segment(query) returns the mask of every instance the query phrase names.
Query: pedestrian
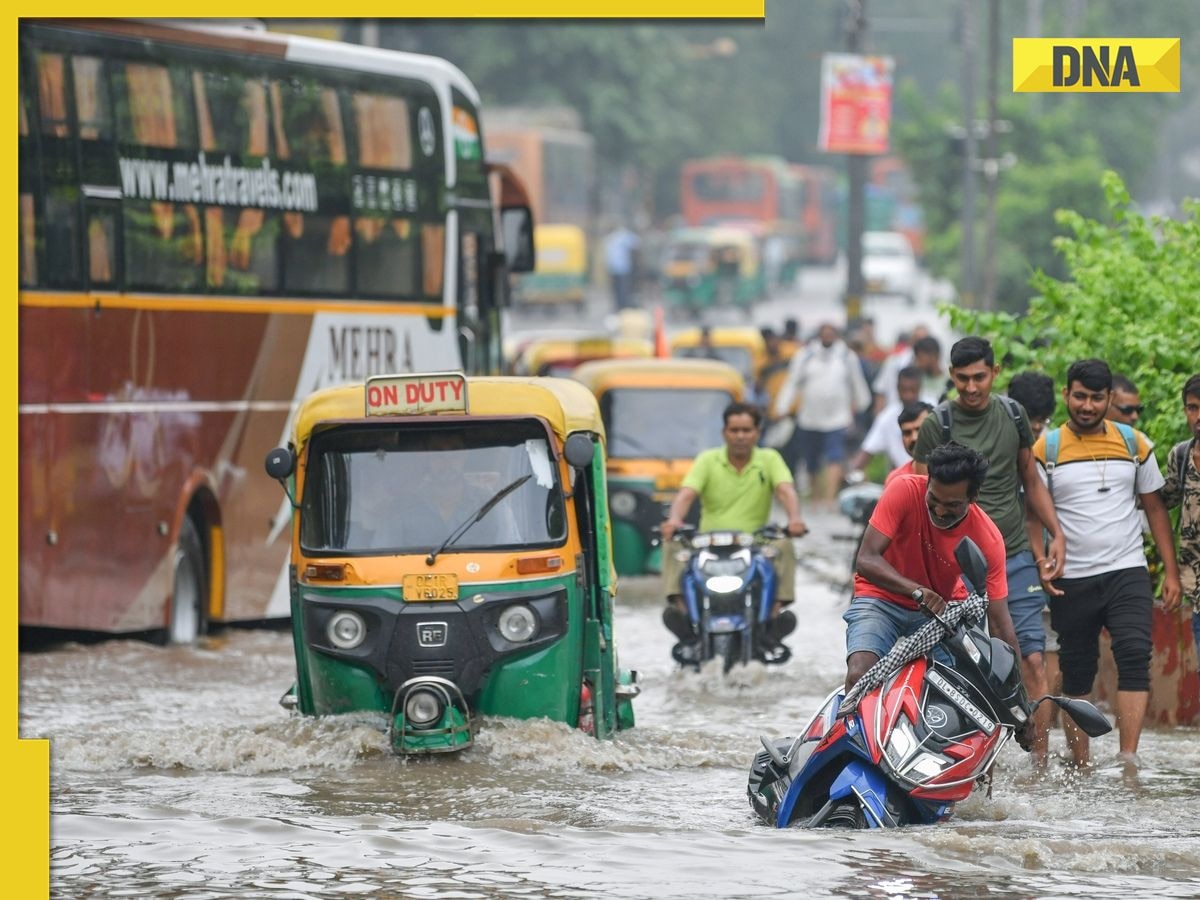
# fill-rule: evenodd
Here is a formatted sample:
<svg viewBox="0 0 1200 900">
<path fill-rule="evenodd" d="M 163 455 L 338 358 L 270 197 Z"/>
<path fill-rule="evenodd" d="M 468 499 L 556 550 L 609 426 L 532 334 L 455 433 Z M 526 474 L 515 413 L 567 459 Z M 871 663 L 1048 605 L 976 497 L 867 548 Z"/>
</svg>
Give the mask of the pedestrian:
<svg viewBox="0 0 1200 900">
<path fill-rule="evenodd" d="M 1168 456 L 1166 477 L 1162 495 L 1165 505 L 1169 508 L 1180 507 L 1178 525 L 1179 547 L 1178 561 L 1182 591 L 1192 605 L 1192 629 L 1200 662 L 1200 372 L 1191 376 L 1184 384 L 1182 394 L 1185 417 L 1191 437 L 1175 445 Z"/>
<path fill-rule="evenodd" d="M 954 441 L 934 448 L 928 456 L 929 475 L 901 475 L 886 487 L 871 516 L 857 556 L 854 597 L 846 613 L 847 690 L 901 638 L 918 630 L 927 620 L 927 613 L 942 614 L 947 604 L 967 598 L 953 550 L 963 538 L 970 538 L 979 548 L 987 562 L 988 625 L 991 633 L 1017 650 L 1018 642 L 1006 603 L 1009 590 L 1005 573 L 1005 542 L 998 528 L 976 502 L 990 465 L 980 453 Z"/>
<path fill-rule="evenodd" d="M 880 411 L 897 400 L 896 377 L 900 369 L 913 366 L 920 370 L 922 378 L 920 399 L 933 404 L 939 403 L 946 391 L 946 378 L 940 359 L 940 344 L 937 339 L 928 334 L 923 325 L 913 329 L 916 335 L 911 346 L 902 347 L 884 360 L 872 384 L 876 396 L 876 409 Z"/>
<path fill-rule="evenodd" d="M 796 420 L 801 450 L 815 503 L 826 510 L 832 510 L 834 495 L 841 485 L 844 468 L 847 435 L 856 415 L 870 404 L 871 396 L 858 358 L 841 339 L 834 325 L 826 323 L 820 327 L 818 336 L 792 358 L 787 377 L 776 399 L 773 414 L 778 417 L 786 414 L 798 396 Z"/>
<path fill-rule="evenodd" d="M 1063 568 L 1064 540 L 1050 497 L 1038 474 L 1030 449 L 1034 443 L 1029 418 L 1019 403 L 991 392 L 998 370 L 991 345 L 986 339 L 969 335 L 951 347 L 949 374 L 958 394 L 953 401 L 942 401 L 923 423 L 914 453 L 914 471 L 924 475 L 926 462 L 933 448 L 952 439 L 975 449 L 991 462 L 978 502 L 1003 534 L 1007 559 L 1008 605 L 1021 649 L 1022 679 L 1033 698 L 1045 694 L 1045 632 L 1041 617 L 1046 600 L 1039 577 L 1059 578 Z M 1033 757 L 1035 768 L 1044 768 L 1047 762 L 1049 704 L 1043 704 L 1035 715 Z M 1048 552 L 1032 555 L 1024 505 L 1038 522 L 1036 535 L 1043 527 L 1051 538 Z M 1025 503 L 1020 498 L 1019 489 L 1024 488 Z"/>
<path fill-rule="evenodd" d="M 895 479 L 903 475 L 914 474 L 913 470 L 914 462 L 911 457 L 914 452 L 920 429 L 926 417 L 934 409 L 931 405 L 921 400 L 904 406 L 897 418 L 905 451 L 910 457 L 905 464 L 894 469 L 886 476 L 884 483 L 885 487 Z"/>
<path fill-rule="evenodd" d="M 1112 393 L 1112 372 L 1103 360 L 1085 358 L 1070 365 L 1063 394 L 1068 414 L 1067 425 L 1045 431 L 1032 449 L 1041 479 L 1048 488 L 1066 539 L 1065 569 L 1061 578 L 1042 578 L 1050 600 L 1052 624 L 1059 638 L 1064 694 L 1081 698 L 1091 693 L 1098 666 L 1100 630 L 1107 627 L 1118 672 L 1116 704 L 1120 760 L 1135 766 L 1136 752 L 1148 702 L 1153 592 L 1143 548 L 1142 525 L 1136 501 L 1139 497 L 1164 566 L 1163 601 L 1168 611 L 1178 608 L 1182 594 L 1169 518 L 1159 490 L 1165 485 L 1149 441 L 1137 430 L 1105 420 Z M 1071 721 L 1064 721 L 1073 762 L 1081 767 L 1089 763 L 1089 739 Z"/>
<path fill-rule="evenodd" d="M 1007 392 L 1008 396 L 1022 405 L 1026 411 L 1034 439 L 1040 436 L 1052 418 L 1056 404 L 1053 379 L 1045 373 L 1034 370 L 1027 370 L 1016 374 L 1010 381 Z"/>
<path fill-rule="evenodd" d="M 908 366 L 898 373 L 896 386 L 898 399 L 886 407 L 876 415 L 867 433 L 849 465 L 850 472 L 863 470 L 873 455 L 886 454 L 891 470 L 912 462 L 911 451 L 905 447 L 898 418 L 904 407 L 919 402 L 922 377 L 921 370 L 914 366 Z"/>
<path fill-rule="evenodd" d="M 1121 374 L 1114 374 L 1110 405 L 1106 417 L 1111 420 L 1132 426 L 1136 426 L 1144 408 L 1140 401 L 1140 395 L 1137 387 L 1131 380 Z"/>
<path fill-rule="evenodd" d="M 636 259 L 640 241 L 637 234 L 623 223 L 607 236 L 604 247 L 607 270 L 613 294 L 615 308 L 617 312 L 635 306 L 634 281 L 636 274 Z"/>
</svg>

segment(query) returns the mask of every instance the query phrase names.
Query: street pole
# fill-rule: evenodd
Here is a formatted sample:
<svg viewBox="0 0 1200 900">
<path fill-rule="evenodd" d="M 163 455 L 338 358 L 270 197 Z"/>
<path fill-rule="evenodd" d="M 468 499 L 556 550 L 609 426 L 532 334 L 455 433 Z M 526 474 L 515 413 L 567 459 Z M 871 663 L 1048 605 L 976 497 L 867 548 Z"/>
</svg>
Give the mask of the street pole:
<svg viewBox="0 0 1200 900">
<path fill-rule="evenodd" d="M 974 0 L 962 0 L 960 5 L 961 25 L 961 75 L 964 110 L 964 168 L 961 255 L 961 282 L 960 287 L 961 305 L 966 308 L 974 308 L 976 304 L 976 282 L 975 237 L 974 232 L 976 197 L 976 179 L 975 170 L 977 157 L 975 127 L 975 68 L 972 50 L 974 42 L 973 11 Z"/>
<path fill-rule="evenodd" d="M 982 305 L 985 310 L 995 310 L 997 297 L 996 252 L 996 209 L 1000 163 L 997 142 L 997 97 L 999 38 L 999 0 L 989 0 L 988 71 L 988 127 L 986 136 L 984 172 L 986 181 L 985 237 Z"/>
<path fill-rule="evenodd" d="M 848 203 L 847 208 L 847 285 L 844 300 L 847 326 L 862 318 L 862 299 L 865 289 L 865 283 L 862 271 L 862 236 L 865 226 L 865 207 L 864 198 L 867 164 L 867 158 L 860 154 L 847 154 Z M 866 0 L 848 0 L 849 20 L 847 32 L 847 50 L 852 53 L 861 53 L 866 27 Z"/>
</svg>

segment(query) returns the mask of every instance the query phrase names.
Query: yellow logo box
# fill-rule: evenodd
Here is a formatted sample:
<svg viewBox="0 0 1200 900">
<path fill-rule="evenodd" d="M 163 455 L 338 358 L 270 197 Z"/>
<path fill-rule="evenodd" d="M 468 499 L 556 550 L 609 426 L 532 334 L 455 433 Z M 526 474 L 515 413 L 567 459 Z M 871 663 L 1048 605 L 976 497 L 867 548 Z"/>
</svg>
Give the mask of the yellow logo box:
<svg viewBox="0 0 1200 900">
<path fill-rule="evenodd" d="M 1097 93 L 1140 92 L 1180 92 L 1180 38 L 1013 38 L 1013 92 L 1093 92 Z"/>
</svg>

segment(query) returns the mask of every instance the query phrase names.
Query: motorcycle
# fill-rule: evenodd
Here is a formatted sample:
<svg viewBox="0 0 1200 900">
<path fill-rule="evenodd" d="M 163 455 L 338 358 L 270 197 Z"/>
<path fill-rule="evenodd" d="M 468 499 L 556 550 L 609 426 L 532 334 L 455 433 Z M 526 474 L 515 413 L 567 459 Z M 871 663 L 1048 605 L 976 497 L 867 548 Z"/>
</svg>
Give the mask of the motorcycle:
<svg viewBox="0 0 1200 900">
<path fill-rule="evenodd" d="M 742 532 L 715 532 L 697 533 L 694 526 L 684 525 L 675 532 L 674 540 L 684 547 L 677 552 L 688 554 L 688 563 L 681 581 L 681 591 L 689 619 L 699 641 L 676 643 L 672 650 L 673 658 L 682 665 L 698 668 L 711 659 L 721 658 L 726 673 L 736 664 L 757 660 L 766 664 L 782 664 L 791 658 L 791 649 L 769 636 L 768 623 L 776 595 L 776 573 L 771 562 L 776 550 L 764 542 L 784 537 L 787 531 L 777 526 L 767 525 L 750 534 Z"/>
<path fill-rule="evenodd" d="M 1017 729 L 1023 728 L 1039 704 L 1048 700 L 1060 707 L 1091 737 L 1112 731 L 1106 717 L 1086 700 L 1047 695 L 1031 703 L 1021 682 L 1019 660 L 1009 644 L 987 635 L 982 626 L 988 603 L 986 595 L 973 591 L 966 600 L 950 604 L 940 617 L 935 615 L 914 634 L 904 637 L 848 691 L 834 690 L 796 738 L 773 740 L 765 736 L 751 766 L 747 790 L 751 807 L 765 823 L 781 828 L 789 826 L 871 828 L 934 823 L 950 817 L 955 803 L 966 798 L 977 783 L 989 783 L 993 761 Z M 971 585 L 985 585 L 986 563 L 976 544 L 964 537 L 954 554 Z M 954 660 L 952 667 L 933 655 L 933 650 L 940 645 Z"/>
</svg>

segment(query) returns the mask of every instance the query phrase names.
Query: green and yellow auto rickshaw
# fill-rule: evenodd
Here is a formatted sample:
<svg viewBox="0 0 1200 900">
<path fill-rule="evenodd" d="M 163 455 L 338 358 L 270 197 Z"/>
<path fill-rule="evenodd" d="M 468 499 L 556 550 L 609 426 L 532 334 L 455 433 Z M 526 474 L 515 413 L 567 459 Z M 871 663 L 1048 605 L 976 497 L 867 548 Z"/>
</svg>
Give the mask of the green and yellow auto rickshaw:
<svg viewBox="0 0 1200 900">
<path fill-rule="evenodd" d="M 520 350 L 513 362 L 513 374 L 567 377 L 580 364 L 593 360 L 613 358 L 647 358 L 653 355 L 653 345 L 650 340 L 641 338 L 613 337 L 601 334 L 581 337 L 553 337 L 532 341 Z"/>
<path fill-rule="evenodd" d="M 755 301 L 765 296 L 766 290 L 758 243 L 754 235 L 742 228 L 721 226 L 699 226 L 675 230 L 669 237 L 663 258 L 662 289 L 670 308 L 697 315 L 705 309 L 722 306 L 735 306 L 749 311 Z"/>
<path fill-rule="evenodd" d="M 721 326 L 706 329 L 698 328 L 685 329 L 673 335 L 670 340 L 671 356 L 678 358 L 716 359 L 730 364 L 740 373 L 747 384 L 753 384 L 758 373 L 767 359 L 766 343 L 759 328 L 749 326 Z"/>
<path fill-rule="evenodd" d="M 722 411 L 731 402 L 742 399 L 745 384 L 737 370 L 723 361 L 656 358 L 641 360 L 606 360 L 587 363 L 577 368 L 572 376 L 590 389 L 597 398 L 608 437 L 608 485 L 616 569 L 621 576 L 661 571 L 661 551 L 654 543 L 652 529 L 661 524 L 697 452 L 722 444 Z M 698 516 L 698 504 L 693 505 L 692 516 Z"/>
<path fill-rule="evenodd" d="M 373 377 L 364 383 L 318 391 L 301 403 L 290 444 L 270 452 L 265 466 L 292 497 L 291 610 L 298 680 L 283 700 L 308 715 L 374 712 L 385 718 L 391 745 L 400 754 L 454 751 L 471 745 L 480 716 L 545 717 L 605 737 L 633 725 L 634 675 L 618 668 L 613 632 L 614 577 L 606 487 L 604 430 L 595 399 L 582 385 L 566 379 L 467 377 L 458 372 Z"/>
<path fill-rule="evenodd" d="M 536 250 L 536 266 L 534 271 L 518 277 L 514 291 L 514 303 L 519 307 L 551 310 L 570 305 L 577 312 L 585 311 L 588 276 L 588 258 L 586 236 L 580 227 L 567 224 L 539 224 L 534 227 L 534 243 Z"/>
</svg>

